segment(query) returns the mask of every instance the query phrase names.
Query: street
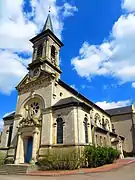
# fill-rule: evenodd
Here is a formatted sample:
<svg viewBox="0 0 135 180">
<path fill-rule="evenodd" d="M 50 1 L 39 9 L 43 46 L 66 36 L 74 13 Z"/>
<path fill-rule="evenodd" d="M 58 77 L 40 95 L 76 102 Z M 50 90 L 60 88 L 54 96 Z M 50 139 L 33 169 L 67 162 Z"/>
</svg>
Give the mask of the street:
<svg viewBox="0 0 135 180">
<path fill-rule="evenodd" d="M 63 180 L 81 180 L 112 180 L 116 179 L 129 180 L 134 180 L 135 178 L 135 163 L 134 163 L 127 166 L 121 167 L 123 168 L 116 169 L 112 171 L 99 173 L 92 173 L 86 174 L 74 175 L 58 176 L 51 177 L 47 176 L 39 176 L 41 177 L 35 176 L 22 176 L 18 175 L 17 176 L 9 175 L 0 175 L 0 180 L 32 180 Z"/>
</svg>

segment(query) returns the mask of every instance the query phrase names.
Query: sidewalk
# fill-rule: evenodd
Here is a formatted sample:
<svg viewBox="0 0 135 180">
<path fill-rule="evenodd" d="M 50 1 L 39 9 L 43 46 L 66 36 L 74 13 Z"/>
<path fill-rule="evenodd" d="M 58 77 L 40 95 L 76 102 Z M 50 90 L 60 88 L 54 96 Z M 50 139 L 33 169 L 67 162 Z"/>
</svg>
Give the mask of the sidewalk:
<svg viewBox="0 0 135 180">
<path fill-rule="evenodd" d="M 107 165 L 106 165 L 96 168 L 85 168 L 74 170 L 68 171 L 70 170 L 62 171 L 39 171 L 31 172 L 27 173 L 27 175 L 36 176 L 53 176 L 68 175 L 73 175 L 82 174 L 91 173 L 104 172 L 111 171 L 111 170 L 119 168 L 132 163 L 135 163 L 135 158 L 127 158 L 119 160 L 118 159 L 115 163 Z"/>
</svg>

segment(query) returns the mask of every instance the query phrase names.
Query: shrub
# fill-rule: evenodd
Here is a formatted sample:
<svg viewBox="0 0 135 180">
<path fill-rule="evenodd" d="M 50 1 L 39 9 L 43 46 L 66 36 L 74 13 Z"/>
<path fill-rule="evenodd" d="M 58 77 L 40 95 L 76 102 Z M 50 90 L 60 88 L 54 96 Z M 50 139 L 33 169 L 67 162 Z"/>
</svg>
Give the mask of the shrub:
<svg viewBox="0 0 135 180">
<path fill-rule="evenodd" d="M 101 147 L 99 146 L 97 147 L 89 145 L 90 146 L 86 146 L 84 152 L 84 156 L 88 164 L 88 167 L 97 167 L 101 166 L 105 164 L 109 164 L 114 162 L 113 161 L 119 157 L 120 153 L 119 151 L 110 147 Z"/>
<path fill-rule="evenodd" d="M 14 164 L 14 158 L 12 157 L 5 159 L 4 164 Z"/>
<path fill-rule="evenodd" d="M 71 152 L 64 150 L 61 152 L 62 151 L 58 151 L 54 150 L 56 151 L 52 151 L 47 154 L 46 154 L 41 158 L 39 158 L 37 164 L 44 170 L 48 170 L 46 169 L 53 170 L 71 170 L 76 169 L 80 166 L 81 162 L 81 158 L 79 157 L 79 153 L 78 153 L 74 151 Z"/>
<path fill-rule="evenodd" d="M 0 165 L 3 165 L 4 163 L 5 157 L 4 153 L 0 152 Z"/>
</svg>

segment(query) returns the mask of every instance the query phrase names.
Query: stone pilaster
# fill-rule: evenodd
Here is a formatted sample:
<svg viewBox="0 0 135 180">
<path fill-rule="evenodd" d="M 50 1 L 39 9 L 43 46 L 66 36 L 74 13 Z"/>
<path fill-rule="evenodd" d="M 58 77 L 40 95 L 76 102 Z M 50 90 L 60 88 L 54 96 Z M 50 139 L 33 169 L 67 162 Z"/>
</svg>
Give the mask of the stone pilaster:
<svg viewBox="0 0 135 180">
<path fill-rule="evenodd" d="M 107 145 L 111 147 L 111 141 L 110 136 L 110 132 L 108 132 L 107 135 Z"/>
<path fill-rule="evenodd" d="M 88 125 L 88 143 L 91 144 L 92 144 L 92 136 L 91 123 Z"/>
<path fill-rule="evenodd" d="M 53 123 L 52 118 L 52 112 L 50 109 L 47 113 L 46 111 L 44 115 L 43 113 L 42 128 L 41 141 L 41 145 L 51 145 L 52 143 L 52 134 L 53 126 L 52 121 Z"/>
<path fill-rule="evenodd" d="M 45 58 L 46 56 L 47 43 L 46 40 L 43 45 L 43 50 L 42 57 Z"/>
<path fill-rule="evenodd" d="M 93 125 L 91 132 L 92 134 L 92 144 L 95 145 L 96 145 L 96 142 L 95 129 Z"/>
<path fill-rule="evenodd" d="M 18 139 L 17 148 L 16 155 L 15 164 L 24 163 L 24 152 L 23 141 L 20 131 L 18 134 Z"/>
<path fill-rule="evenodd" d="M 36 47 L 35 47 L 33 55 L 33 61 L 36 60 L 38 48 Z"/>
<path fill-rule="evenodd" d="M 36 162 L 37 158 L 37 154 L 38 146 L 39 142 L 38 144 L 38 135 L 39 133 L 38 128 L 34 128 L 36 129 L 33 131 L 33 143 L 32 156 L 32 161 L 35 162 Z"/>
</svg>

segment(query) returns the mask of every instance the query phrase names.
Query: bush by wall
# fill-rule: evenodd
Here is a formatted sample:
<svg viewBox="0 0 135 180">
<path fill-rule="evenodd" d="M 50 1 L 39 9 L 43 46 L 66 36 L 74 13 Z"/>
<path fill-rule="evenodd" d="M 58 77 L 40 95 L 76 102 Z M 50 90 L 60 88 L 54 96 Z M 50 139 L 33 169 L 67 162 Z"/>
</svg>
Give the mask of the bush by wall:
<svg viewBox="0 0 135 180">
<path fill-rule="evenodd" d="M 14 158 L 12 157 L 8 158 L 7 160 L 7 158 L 5 159 L 4 164 L 14 164 Z"/>
<path fill-rule="evenodd" d="M 79 157 L 79 153 L 75 151 L 71 151 L 71 152 L 65 150 L 61 151 L 53 151 L 55 150 L 52 151 L 47 154 L 46 154 L 41 158 L 39 158 L 37 163 L 41 168 L 43 170 L 48 170 L 46 169 L 53 170 L 71 170 L 76 169 L 80 166 L 81 162 L 81 158 Z"/>
<path fill-rule="evenodd" d="M 101 166 L 105 164 L 108 164 L 113 163 L 114 160 L 119 158 L 120 152 L 117 150 L 110 147 L 101 147 L 99 146 L 97 147 L 90 145 L 88 146 L 86 146 L 84 150 L 84 155 L 85 159 L 88 164 L 87 167 L 97 167 Z"/>
<path fill-rule="evenodd" d="M 4 153 L 0 152 L 0 166 L 4 164 L 5 157 Z"/>
</svg>

